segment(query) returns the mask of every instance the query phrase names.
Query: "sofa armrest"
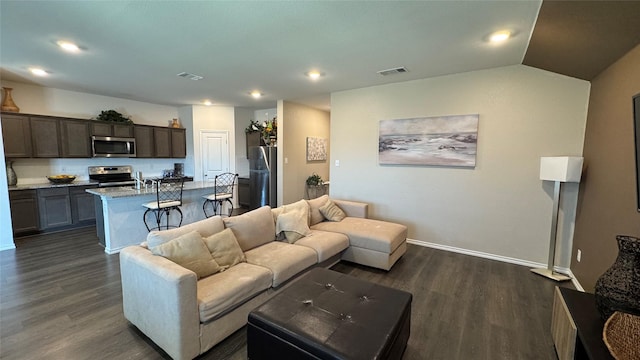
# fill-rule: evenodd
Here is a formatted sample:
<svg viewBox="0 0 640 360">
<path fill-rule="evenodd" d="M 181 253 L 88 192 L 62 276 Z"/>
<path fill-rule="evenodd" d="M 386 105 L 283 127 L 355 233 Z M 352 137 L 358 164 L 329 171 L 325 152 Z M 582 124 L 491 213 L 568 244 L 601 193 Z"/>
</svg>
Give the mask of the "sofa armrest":
<svg viewBox="0 0 640 360">
<path fill-rule="evenodd" d="M 343 200 L 333 199 L 331 200 L 337 205 L 344 211 L 346 215 L 350 217 L 367 218 L 368 216 L 368 204 L 366 203 Z"/>
<path fill-rule="evenodd" d="M 139 246 L 130 246 L 120 251 L 120 264 L 122 284 L 123 304 L 123 309 L 125 317 L 164 350 L 174 359 L 192 359 L 200 353 L 199 330 L 200 332 L 197 298 L 197 278 L 195 273 L 180 266 L 163 257 L 154 255 L 148 250 Z"/>
</svg>

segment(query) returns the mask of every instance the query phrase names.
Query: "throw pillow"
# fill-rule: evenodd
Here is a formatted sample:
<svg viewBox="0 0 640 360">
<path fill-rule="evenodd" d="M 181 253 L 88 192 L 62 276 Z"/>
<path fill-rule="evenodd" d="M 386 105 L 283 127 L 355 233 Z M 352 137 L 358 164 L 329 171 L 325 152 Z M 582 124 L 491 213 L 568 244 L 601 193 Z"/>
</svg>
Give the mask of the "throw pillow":
<svg viewBox="0 0 640 360">
<path fill-rule="evenodd" d="M 223 268 L 222 271 L 241 262 L 245 262 L 246 260 L 245 256 L 240 247 L 231 229 L 226 229 L 216 234 L 214 234 L 204 239 L 204 241 L 214 260 Z"/>
<path fill-rule="evenodd" d="M 213 259 L 207 247 L 198 232 L 192 231 L 160 245 L 150 248 L 152 253 L 166 258 L 196 273 L 198 279 L 214 274 L 221 270 L 217 262 Z"/>
<path fill-rule="evenodd" d="M 307 200 L 309 206 L 310 214 L 310 227 L 323 221 L 324 219 L 323 215 L 320 213 L 319 208 L 326 203 L 329 199 L 329 195 L 324 195 L 315 199 Z"/>
<path fill-rule="evenodd" d="M 347 216 L 341 208 L 332 201 L 328 200 L 324 205 L 319 208 L 320 213 L 324 216 L 324 218 L 330 221 L 338 222 L 343 220 Z"/>
<path fill-rule="evenodd" d="M 305 212 L 298 209 L 293 211 L 286 211 L 278 217 L 276 225 L 276 232 L 279 234 L 283 233 L 288 243 L 293 243 L 305 236 L 310 232 L 310 230 L 307 224 L 307 215 Z"/>
</svg>

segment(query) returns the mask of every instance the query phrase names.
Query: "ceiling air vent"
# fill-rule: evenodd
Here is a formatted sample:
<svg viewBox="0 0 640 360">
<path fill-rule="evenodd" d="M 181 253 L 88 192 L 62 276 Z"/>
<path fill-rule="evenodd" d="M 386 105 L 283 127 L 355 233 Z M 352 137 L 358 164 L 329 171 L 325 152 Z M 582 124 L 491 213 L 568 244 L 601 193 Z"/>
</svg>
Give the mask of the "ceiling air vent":
<svg viewBox="0 0 640 360">
<path fill-rule="evenodd" d="M 404 67 L 396 67 L 398 68 L 394 68 L 378 71 L 377 73 L 383 76 L 385 76 L 394 74 L 405 73 L 409 71 Z"/>
<path fill-rule="evenodd" d="M 177 74 L 177 76 L 192 80 L 200 80 L 204 78 L 205 77 L 185 72 L 180 72 L 182 73 Z"/>
</svg>

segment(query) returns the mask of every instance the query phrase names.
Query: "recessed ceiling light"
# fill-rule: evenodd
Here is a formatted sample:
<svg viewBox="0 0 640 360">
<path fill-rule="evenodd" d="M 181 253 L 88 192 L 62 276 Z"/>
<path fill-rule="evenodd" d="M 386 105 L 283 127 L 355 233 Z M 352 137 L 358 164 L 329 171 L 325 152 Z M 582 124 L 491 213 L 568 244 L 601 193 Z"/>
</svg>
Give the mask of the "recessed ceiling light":
<svg viewBox="0 0 640 360">
<path fill-rule="evenodd" d="M 511 32 L 507 30 L 502 30 L 504 31 L 499 31 L 492 33 L 489 37 L 489 41 L 493 43 L 498 43 L 503 42 L 510 38 L 511 34 Z"/>
<path fill-rule="evenodd" d="M 64 50 L 70 52 L 79 52 L 80 50 L 80 48 L 75 44 L 67 41 L 59 40 L 61 41 L 57 41 L 57 45 Z"/>
<path fill-rule="evenodd" d="M 204 103 L 203 104 L 207 106 L 211 106 L 213 104 L 210 100 L 206 100 L 202 102 Z"/>
<path fill-rule="evenodd" d="M 313 70 L 306 73 L 304 74 L 308 77 L 313 80 L 316 80 L 323 76 L 324 74 L 316 70 Z"/>
<path fill-rule="evenodd" d="M 29 68 L 29 70 L 33 75 L 40 76 L 47 76 L 48 74 L 48 72 L 43 69 L 39 68 Z"/>
<path fill-rule="evenodd" d="M 263 96 L 263 95 L 260 91 L 256 90 L 255 90 L 250 93 L 250 94 L 252 97 L 257 99 Z"/>
</svg>

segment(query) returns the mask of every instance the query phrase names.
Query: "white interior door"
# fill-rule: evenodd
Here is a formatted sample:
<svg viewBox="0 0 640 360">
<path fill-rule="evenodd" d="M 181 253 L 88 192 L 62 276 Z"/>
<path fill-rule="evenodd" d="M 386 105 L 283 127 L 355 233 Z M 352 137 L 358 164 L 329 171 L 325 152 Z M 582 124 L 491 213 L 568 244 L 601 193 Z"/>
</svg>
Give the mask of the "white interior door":
<svg viewBox="0 0 640 360">
<path fill-rule="evenodd" d="M 224 131 L 203 131 L 201 134 L 201 146 L 203 178 L 204 181 L 213 181 L 216 175 L 230 171 L 229 145 L 228 136 L 228 132 Z"/>
</svg>

